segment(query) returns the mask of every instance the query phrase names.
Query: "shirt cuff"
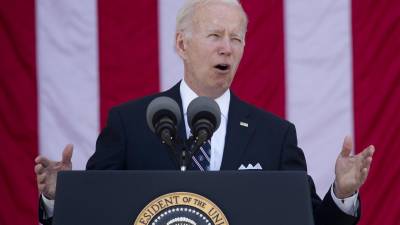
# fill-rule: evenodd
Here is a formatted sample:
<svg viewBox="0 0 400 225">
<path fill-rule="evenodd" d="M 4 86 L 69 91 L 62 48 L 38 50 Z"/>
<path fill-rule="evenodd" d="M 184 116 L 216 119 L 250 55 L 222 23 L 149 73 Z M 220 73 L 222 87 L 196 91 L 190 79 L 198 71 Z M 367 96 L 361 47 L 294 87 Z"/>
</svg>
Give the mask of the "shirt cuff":
<svg viewBox="0 0 400 225">
<path fill-rule="evenodd" d="M 353 216 L 357 216 L 358 204 L 359 204 L 358 197 L 358 192 L 347 198 L 341 199 L 337 198 L 333 190 L 333 183 L 330 189 L 331 195 L 333 200 L 338 207 L 342 211 L 347 214 Z"/>
<path fill-rule="evenodd" d="M 42 195 L 42 199 L 44 204 L 44 208 L 46 212 L 46 214 L 48 218 L 53 217 L 54 211 L 54 202 L 56 201 L 52 200 L 51 200 L 45 197 L 45 195 L 41 194 Z"/>
</svg>

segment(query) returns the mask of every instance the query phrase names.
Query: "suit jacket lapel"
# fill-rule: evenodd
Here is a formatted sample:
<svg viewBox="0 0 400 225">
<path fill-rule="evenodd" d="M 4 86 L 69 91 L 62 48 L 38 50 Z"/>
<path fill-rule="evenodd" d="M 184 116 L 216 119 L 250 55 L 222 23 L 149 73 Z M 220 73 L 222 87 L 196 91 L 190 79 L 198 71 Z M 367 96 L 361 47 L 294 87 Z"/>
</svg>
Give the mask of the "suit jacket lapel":
<svg viewBox="0 0 400 225">
<path fill-rule="evenodd" d="M 182 140 L 186 140 L 187 136 L 186 133 L 186 128 L 184 118 L 183 110 L 182 105 L 182 101 L 180 93 L 180 85 L 181 81 L 180 81 L 170 89 L 164 92 L 163 95 L 164 95 L 173 99 L 177 102 L 180 108 L 181 114 L 181 122 L 178 127 L 178 135 Z"/>
<path fill-rule="evenodd" d="M 186 129 L 185 125 L 183 112 L 182 105 L 182 100 L 180 94 L 180 83 L 182 82 L 178 82 L 178 83 L 168 90 L 160 94 L 169 97 L 176 101 L 180 108 L 181 114 L 181 122 L 178 126 L 178 138 L 180 138 L 182 140 L 186 140 Z M 173 158 L 176 165 L 178 169 L 180 168 L 177 160 L 176 157 L 170 149 L 168 149 L 170 154 L 171 158 Z"/>
<path fill-rule="evenodd" d="M 255 124 L 253 124 L 250 115 L 250 108 L 246 104 L 241 101 L 232 93 L 231 96 L 229 112 L 227 126 L 224 151 L 222 163 L 221 170 L 237 170 L 240 163 L 242 157 L 245 152 L 247 144 L 255 130 Z M 248 125 L 246 128 L 246 124 Z"/>
</svg>

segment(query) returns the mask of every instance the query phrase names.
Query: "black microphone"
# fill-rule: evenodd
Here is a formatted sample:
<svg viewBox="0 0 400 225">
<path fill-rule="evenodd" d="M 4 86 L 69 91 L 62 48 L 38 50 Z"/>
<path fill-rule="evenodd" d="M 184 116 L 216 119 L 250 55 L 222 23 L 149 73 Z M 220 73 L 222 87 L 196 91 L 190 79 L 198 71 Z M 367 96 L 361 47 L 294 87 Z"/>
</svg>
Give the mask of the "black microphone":
<svg viewBox="0 0 400 225">
<path fill-rule="evenodd" d="M 194 151 L 201 147 L 205 142 L 211 138 L 213 134 L 218 128 L 220 124 L 221 120 L 221 112 L 219 107 L 217 103 L 211 98 L 202 96 L 195 99 L 190 103 L 187 110 L 188 122 L 190 128 L 193 135 L 195 139 L 195 144 Z"/>
<path fill-rule="evenodd" d="M 166 144 L 170 147 L 175 151 L 175 141 L 176 137 L 177 129 L 181 121 L 181 114 L 180 109 L 176 101 L 168 97 L 162 96 L 163 97 L 158 97 L 151 101 L 147 108 L 146 115 L 147 123 L 149 127 L 155 134 L 161 138 L 162 142 Z"/>
</svg>

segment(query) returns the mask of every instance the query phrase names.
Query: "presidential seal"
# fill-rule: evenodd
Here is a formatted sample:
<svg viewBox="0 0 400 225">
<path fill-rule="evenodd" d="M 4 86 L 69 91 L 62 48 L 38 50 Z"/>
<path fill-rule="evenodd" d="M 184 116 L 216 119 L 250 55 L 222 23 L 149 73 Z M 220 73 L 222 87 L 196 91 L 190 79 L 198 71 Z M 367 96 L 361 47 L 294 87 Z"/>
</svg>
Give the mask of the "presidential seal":
<svg viewBox="0 0 400 225">
<path fill-rule="evenodd" d="M 200 195 L 187 192 L 175 192 L 167 194 L 161 196 L 151 202 L 143 209 L 135 220 L 134 225 L 229 225 L 228 221 L 223 213 L 218 206 L 208 199 Z"/>
</svg>

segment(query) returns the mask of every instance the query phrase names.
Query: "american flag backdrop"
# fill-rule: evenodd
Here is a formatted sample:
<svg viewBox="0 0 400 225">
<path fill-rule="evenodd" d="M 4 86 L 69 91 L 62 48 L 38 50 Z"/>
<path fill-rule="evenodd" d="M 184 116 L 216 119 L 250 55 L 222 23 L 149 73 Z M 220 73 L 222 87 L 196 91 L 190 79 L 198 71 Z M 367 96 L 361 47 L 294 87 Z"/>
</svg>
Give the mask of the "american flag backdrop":
<svg viewBox="0 0 400 225">
<path fill-rule="evenodd" d="M 88 158 L 93 152 L 98 133 L 104 125 L 109 108 L 125 101 L 167 89 L 181 79 L 183 74 L 182 64 L 174 51 L 175 16 L 183 1 L 175 0 L 0 0 L 0 225 L 20 225 L 37 224 L 38 194 L 34 172 L 34 158 L 40 153 L 52 159 L 60 159 L 65 144 L 73 143 L 75 147 L 73 162 L 74 169 L 83 169 Z M 295 123 L 300 144 L 306 155 L 309 172 L 314 177 L 320 197 L 326 192 L 334 179 L 334 164 L 345 134 L 354 136 L 356 153 L 371 144 L 377 146 L 368 180 L 361 189 L 362 225 L 400 225 L 400 0 L 241 0 L 249 18 L 249 23 L 244 56 L 231 89 L 241 98 Z"/>
</svg>

